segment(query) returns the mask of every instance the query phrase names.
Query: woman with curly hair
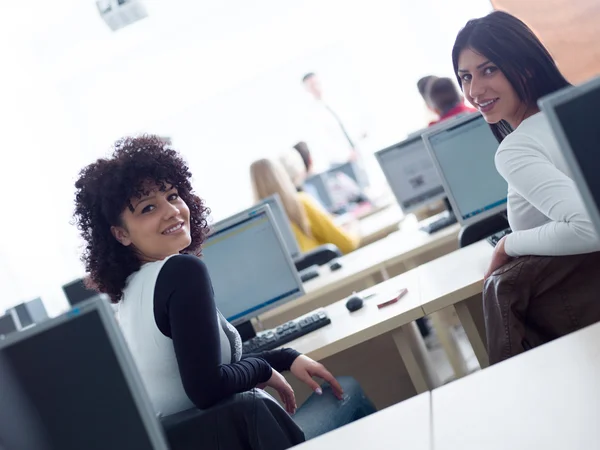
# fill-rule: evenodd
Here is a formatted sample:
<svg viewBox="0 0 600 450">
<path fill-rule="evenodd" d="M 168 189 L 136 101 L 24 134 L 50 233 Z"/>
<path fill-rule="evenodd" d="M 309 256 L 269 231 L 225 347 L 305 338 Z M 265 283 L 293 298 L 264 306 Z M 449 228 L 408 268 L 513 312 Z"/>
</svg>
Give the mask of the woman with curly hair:
<svg viewBox="0 0 600 450">
<path fill-rule="evenodd" d="M 320 398 L 309 399 L 315 409 L 320 404 L 322 413 L 331 417 L 335 410 L 344 409 L 344 422 L 334 423 L 338 427 L 373 411 L 361 392 L 353 403 L 348 403 L 342 408 L 326 399 L 321 387 L 313 380 L 313 376 L 324 379 L 337 399 L 353 394 L 346 389 L 320 364 L 292 349 L 282 349 L 242 356 L 240 335 L 217 310 L 209 274 L 201 258 L 201 246 L 208 233 L 207 217 L 209 210 L 192 189 L 190 170 L 179 154 L 155 135 L 118 140 L 112 157 L 98 160 L 83 169 L 77 182 L 75 218 L 86 245 L 83 257 L 91 282 L 96 289 L 109 295 L 113 303 L 119 303 L 118 320 L 156 411 L 163 416 L 195 407 L 207 409 L 233 394 L 268 385 L 278 392 L 288 413 L 296 411 L 295 393 L 280 372 L 289 370 L 300 380 L 308 384 Z M 319 434 L 329 430 L 315 429 L 306 434 Z M 323 409 L 329 403 L 333 410 Z"/>
</svg>

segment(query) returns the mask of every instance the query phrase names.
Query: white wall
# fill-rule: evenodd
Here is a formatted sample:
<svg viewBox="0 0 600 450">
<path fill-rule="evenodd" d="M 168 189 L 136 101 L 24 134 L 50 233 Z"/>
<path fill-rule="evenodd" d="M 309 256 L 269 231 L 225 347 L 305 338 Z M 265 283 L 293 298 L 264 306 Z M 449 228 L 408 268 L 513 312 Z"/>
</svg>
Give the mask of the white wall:
<svg viewBox="0 0 600 450">
<path fill-rule="evenodd" d="M 320 72 L 329 92 L 368 113 L 372 150 L 388 143 L 425 124 L 425 111 L 414 84 L 420 76 L 432 73 L 452 76 L 450 52 L 456 32 L 469 18 L 481 16 L 492 9 L 486 0 L 464 0 L 458 3 L 444 0 L 351 2 L 327 1 L 284 2 L 273 0 L 250 2 L 239 0 L 207 5 L 203 2 L 146 0 L 150 18 L 112 34 L 97 15 L 92 1 L 70 0 L 55 2 L 39 0 L 0 4 L 0 38 L 6 45 L 0 49 L 2 61 L 11 68 L 0 73 L 0 119 L 3 126 L 2 163 L 0 168 L 5 185 L 0 233 L 0 310 L 19 301 L 42 294 L 52 313 L 65 307 L 60 285 L 82 274 L 76 230 L 70 224 L 74 181 L 81 166 L 108 152 L 111 142 L 122 135 L 143 131 L 169 135 L 191 164 L 197 191 L 206 198 L 216 217 L 222 217 L 250 204 L 248 166 L 253 159 L 278 153 L 304 136 L 306 96 L 298 80 L 306 70 Z"/>
</svg>

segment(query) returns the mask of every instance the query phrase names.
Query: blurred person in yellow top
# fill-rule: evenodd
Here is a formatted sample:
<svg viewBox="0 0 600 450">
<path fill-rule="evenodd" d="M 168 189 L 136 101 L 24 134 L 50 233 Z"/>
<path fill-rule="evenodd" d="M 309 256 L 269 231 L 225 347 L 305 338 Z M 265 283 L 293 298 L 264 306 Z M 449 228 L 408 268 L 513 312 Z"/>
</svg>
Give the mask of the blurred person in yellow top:
<svg viewBox="0 0 600 450">
<path fill-rule="evenodd" d="M 290 149 L 277 160 L 271 159 L 263 159 L 255 161 L 250 168 L 251 180 L 256 202 L 277 193 L 279 195 L 297 240 L 302 252 L 306 252 L 325 244 L 334 244 L 344 255 L 356 249 L 359 244 L 359 238 L 353 233 L 348 232 L 336 225 L 332 216 L 310 195 L 302 191 L 301 186 L 306 176 L 306 171 L 302 159 L 296 150 Z"/>
</svg>

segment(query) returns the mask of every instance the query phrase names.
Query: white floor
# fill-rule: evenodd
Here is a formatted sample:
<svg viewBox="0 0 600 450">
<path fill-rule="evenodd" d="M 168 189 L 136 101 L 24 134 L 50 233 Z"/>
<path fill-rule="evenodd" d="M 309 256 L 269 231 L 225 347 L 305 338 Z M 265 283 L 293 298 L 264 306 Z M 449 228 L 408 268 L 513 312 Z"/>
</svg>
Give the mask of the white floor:
<svg viewBox="0 0 600 450">
<path fill-rule="evenodd" d="M 425 339 L 428 345 L 430 356 L 442 383 L 445 384 L 454 380 L 454 376 L 453 371 L 444 351 L 435 335 L 435 331 L 432 330 L 432 335 Z M 469 373 L 480 370 L 480 368 L 474 352 L 462 327 L 457 326 L 452 328 L 452 333 L 456 336 L 460 346 L 461 351 L 466 362 Z"/>
</svg>

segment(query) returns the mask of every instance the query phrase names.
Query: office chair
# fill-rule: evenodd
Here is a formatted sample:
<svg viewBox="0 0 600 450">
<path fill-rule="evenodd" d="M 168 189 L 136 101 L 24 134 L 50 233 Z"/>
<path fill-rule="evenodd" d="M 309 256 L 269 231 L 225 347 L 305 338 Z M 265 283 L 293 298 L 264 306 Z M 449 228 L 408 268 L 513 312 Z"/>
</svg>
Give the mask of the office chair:
<svg viewBox="0 0 600 450">
<path fill-rule="evenodd" d="M 459 234 L 459 247 L 462 248 L 477 242 L 509 227 L 508 221 L 505 213 L 501 213 L 487 218 L 481 221 L 466 226 L 462 228 Z"/>
<path fill-rule="evenodd" d="M 178 450 L 216 449 L 223 450 L 245 450 L 250 448 L 258 450 L 280 450 L 292 447 L 305 441 L 304 433 L 279 404 L 270 396 L 260 389 L 253 389 L 235 395 L 207 410 L 192 409 L 161 418 L 161 422 L 171 449 Z"/>
<path fill-rule="evenodd" d="M 301 271 L 314 265 L 318 265 L 320 266 L 326 264 L 335 259 L 342 256 L 341 252 L 334 244 L 326 244 L 302 254 L 300 257 L 296 258 L 294 262 L 297 270 Z"/>
</svg>

